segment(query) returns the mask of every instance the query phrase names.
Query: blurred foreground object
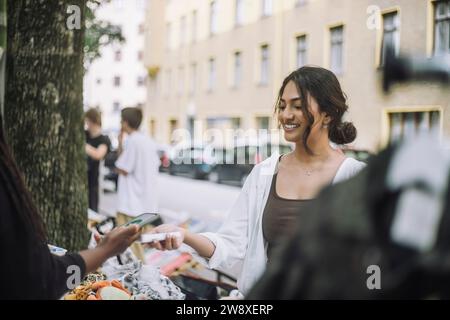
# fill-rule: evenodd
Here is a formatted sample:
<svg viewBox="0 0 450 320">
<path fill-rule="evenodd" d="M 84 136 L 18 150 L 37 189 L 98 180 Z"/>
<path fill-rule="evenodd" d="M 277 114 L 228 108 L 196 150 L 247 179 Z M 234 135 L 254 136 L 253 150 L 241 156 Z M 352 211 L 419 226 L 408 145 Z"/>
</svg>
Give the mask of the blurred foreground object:
<svg viewBox="0 0 450 320">
<path fill-rule="evenodd" d="M 6 49 L 7 31 L 6 26 L 7 28 L 6 9 L 6 0 L 0 0 L 0 114 L 3 114 L 4 102 L 5 67 L 6 65 Z"/>
<path fill-rule="evenodd" d="M 389 48 L 386 54 L 386 59 L 383 72 L 383 88 L 385 93 L 389 92 L 391 86 L 396 82 L 419 81 L 433 81 L 450 84 L 450 55 L 443 55 L 430 58 L 410 56 L 404 56 L 396 57 L 394 50 Z"/>
<path fill-rule="evenodd" d="M 449 298 L 450 294 L 450 199 L 449 181 L 450 165 L 448 154 L 432 137 L 422 136 L 388 148 L 369 160 L 368 166 L 357 176 L 341 184 L 325 189 L 309 209 L 310 216 L 299 223 L 294 236 L 287 240 L 261 279 L 248 296 L 249 299 L 394 299 Z"/>
</svg>

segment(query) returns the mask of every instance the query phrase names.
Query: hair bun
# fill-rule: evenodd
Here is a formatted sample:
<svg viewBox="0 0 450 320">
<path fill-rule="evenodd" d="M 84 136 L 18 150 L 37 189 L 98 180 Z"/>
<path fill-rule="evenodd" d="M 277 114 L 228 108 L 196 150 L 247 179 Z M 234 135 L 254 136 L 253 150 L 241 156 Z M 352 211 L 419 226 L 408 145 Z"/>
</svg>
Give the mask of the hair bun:
<svg viewBox="0 0 450 320">
<path fill-rule="evenodd" d="M 350 143 L 354 141 L 356 137 L 357 133 L 357 131 L 353 123 L 349 122 L 343 122 L 335 127 L 334 130 L 330 130 L 329 136 L 331 141 L 337 144 L 341 145 Z"/>
</svg>

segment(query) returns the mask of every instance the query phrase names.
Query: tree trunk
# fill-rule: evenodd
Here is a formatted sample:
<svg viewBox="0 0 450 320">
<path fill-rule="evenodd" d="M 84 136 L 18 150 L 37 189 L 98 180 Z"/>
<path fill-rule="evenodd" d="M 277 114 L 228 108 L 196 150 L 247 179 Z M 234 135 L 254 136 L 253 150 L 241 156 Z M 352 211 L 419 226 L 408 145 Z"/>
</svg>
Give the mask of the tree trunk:
<svg viewBox="0 0 450 320">
<path fill-rule="evenodd" d="M 6 0 L 0 0 L 0 121 L 3 121 L 3 118 L 4 94 L 5 65 L 6 59 L 6 35 L 7 37 L 6 28 Z"/>
<path fill-rule="evenodd" d="M 88 242 L 87 221 L 87 172 L 84 148 L 83 114 L 82 99 L 84 24 L 85 0 L 48 0 L 44 1 L 26 0 L 8 0 L 7 5 L 8 22 L 7 39 L 8 43 L 7 54 L 5 101 L 5 126 L 7 138 L 19 166 L 25 176 L 26 181 L 45 224 L 48 237 L 50 243 L 72 250 L 77 250 L 86 247 Z M 66 23 L 71 14 L 67 12 L 69 4 L 79 6 L 81 14 L 81 29 L 69 30 Z"/>
</svg>

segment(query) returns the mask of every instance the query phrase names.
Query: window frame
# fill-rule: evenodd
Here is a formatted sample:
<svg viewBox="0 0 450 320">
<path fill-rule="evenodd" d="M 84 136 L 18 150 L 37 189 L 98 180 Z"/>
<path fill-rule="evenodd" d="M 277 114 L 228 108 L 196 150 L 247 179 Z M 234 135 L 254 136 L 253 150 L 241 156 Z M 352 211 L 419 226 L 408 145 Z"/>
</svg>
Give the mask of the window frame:
<svg viewBox="0 0 450 320">
<path fill-rule="evenodd" d="M 433 25 L 433 32 L 432 36 L 433 42 L 433 47 L 432 52 L 433 56 L 437 56 L 450 54 L 450 0 L 437 0 L 432 3 L 433 7 L 432 11 Z M 437 23 L 441 23 L 447 26 L 446 31 L 447 33 L 444 41 L 447 41 L 447 49 L 442 51 L 437 52 L 437 45 L 436 47 L 437 39 Z M 446 5 L 446 13 L 442 16 L 438 16 L 438 4 L 442 4 Z M 445 43 L 444 46 L 445 49 Z"/>
<path fill-rule="evenodd" d="M 386 39 L 385 35 L 387 34 L 386 29 L 385 20 L 386 22 L 386 16 L 395 15 L 393 30 L 389 30 L 389 34 L 394 34 L 394 43 L 395 55 L 398 56 L 400 49 L 401 41 L 400 43 L 401 33 L 401 27 L 400 10 L 396 9 L 386 10 L 381 13 L 382 25 L 380 44 L 380 49 L 378 53 L 378 62 L 377 67 L 381 68 L 384 66 L 385 54 L 386 54 L 385 47 L 386 43 L 385 39 Z"/>
<path fill-rule="evenodd" d="M 209 32 L 210 36 L 217 34 L 217 18 L 218 20 L 217 0 L 213 0 L 210 2 L 209 15 Z"/>
<path fill-rule="evenodd" d="M 344 47 L 345 41 L 345 28 L 344 24 L 337 24 L 339 25 L 330 26 L 329 29 L 329 67 L 332 72 L 339 76 L 343 74 L 344 72 L 344 63 L 345 45 Z M 333 50 L 338 44 L 340 48 L 340 69 L 338 69 L 334 68 L 333 63 Z M 341 36 L 338 42 L 336 39 L 333 39 L 333 32 L 336 30 L 341 30 Z"/>
<path fill-rule="evenodd" d="M 213 92 L 215 88 L 216 82 L 216 77 L 217 69 L 216 60 L 214 57 L 210 57 L 208 60 L 208 77 L 207 88 L 207 92 Z"/>
<path fill-rule="evenodd" d="M 264 86 L 269 84 L 270 74 L 270 48 L 269 44 L 262 44 L 260 47 L 260 71 L 259 84 Z"/>
<path fill-rule="evenodd" d="M 298 68 L 307 64 L 308 63 L 307 59 L 308 45 L 308 38 L 307 34 L 300 34 L 295 37 L 295 64 L 296 68 Z M 304 56 L 304 63 L 300 64 L 299 60 L 300 56 L 303 52 Z M 301 39 L 304 39 L 304 47 L 302 48 L 301 49 L 300 42 Z"/>
<path fill-rule="evenodd" d="M 244 15 L 244 1 L 246 0 L 235 0 L 235 6 L 234 25 L 236 27 L 238 27 L 243 25 Z"/>
<path fill-rule="evenodd" d="M 261 17 L 268 17 L 273 15 L 274 11 L 274 1 L 272 0 L 261 0 Z"/>
<path fill-rule="evenodd" d="M 403 114 L 412 113 L 430 113 L 430 124 L 429 128 L 431 129 L 431 112 L 438 112 L 439 116 L 435 129 L 437 130 L 437 135 L 438 139 L 442 139 L 443 132 L 444 110 L 442 106 L 438 105 L 430 105 L 428 106 L 409 106 L 387 107 L 381 110 L 382 117 L 381 126 L 381 148 L 387 147 L 391 142 L 392 131 L 391 120 L 390 116 L 395 114 L 399 114 L 403 117 Z"/>
<path fill-rule="evenodd" d="M 233 55 L 233 88 L 239 88 L 242 84 L 242 78 L 243 74 L 242 69 L 242 51 L 235 51 Z"/>
</svg>

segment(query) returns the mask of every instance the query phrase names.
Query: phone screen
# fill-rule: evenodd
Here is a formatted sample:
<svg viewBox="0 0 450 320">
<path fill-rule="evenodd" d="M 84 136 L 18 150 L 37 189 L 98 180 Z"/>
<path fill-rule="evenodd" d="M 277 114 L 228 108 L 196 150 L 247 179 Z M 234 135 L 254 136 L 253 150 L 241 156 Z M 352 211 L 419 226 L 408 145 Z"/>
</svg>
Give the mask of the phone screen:
<svg viewBox="0 0 450 320">
<path fill-rule="evenodd" d="M 159 218 L 159 215 L 156 213 L 145 213 L 141 215 L 137 216 L 139 217 L 132 218 L 134 219 L 130 221 L 123 225 L 126 227 L 127 227 L 133 224 L 136 224 L 142 227 L 155 221 Z"/>
</svg>

